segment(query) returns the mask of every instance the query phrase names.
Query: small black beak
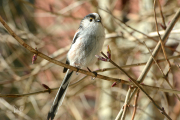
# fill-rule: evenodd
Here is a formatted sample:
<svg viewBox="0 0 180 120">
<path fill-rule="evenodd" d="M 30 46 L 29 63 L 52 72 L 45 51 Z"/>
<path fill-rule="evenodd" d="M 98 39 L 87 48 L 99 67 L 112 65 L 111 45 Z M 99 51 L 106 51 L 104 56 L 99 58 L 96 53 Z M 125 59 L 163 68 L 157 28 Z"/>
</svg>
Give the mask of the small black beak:
<svg viewBox="0 0 180 120">
<path fill-rule="evenodd" d="M 96 20 L 96 22 L 101 22 L 101 20 Z"/>
</svg>

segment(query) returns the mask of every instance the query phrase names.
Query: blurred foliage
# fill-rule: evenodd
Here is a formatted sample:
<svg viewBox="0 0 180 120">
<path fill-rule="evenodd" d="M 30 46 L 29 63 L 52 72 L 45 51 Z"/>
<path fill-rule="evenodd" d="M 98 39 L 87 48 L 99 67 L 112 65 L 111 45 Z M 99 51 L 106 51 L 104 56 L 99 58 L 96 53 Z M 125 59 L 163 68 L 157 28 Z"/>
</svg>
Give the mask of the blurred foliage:
<svg viewBox="0 0 180 120">
<path fill-rule="evenodd" d="M 156 40 L 159 40 L 156 32 L 153 9 L 153 4 L 147 4 L 145 0 L 114 0 L 109 2 L 109 6 L 104 6 L 100 4 L 100 0 L 92 0 L 88 1 L 80 0 L 0 0 L 0 14 L 17 35 L 25 41 L 29 45 L 41 52 L 56 59 L 65 63 L 66 55 L 72 40 L 75 32 L 78 28 L 81 19 L 86 15 L 92 12 L 99 12 L 103 19 L 103 22 L 106 29 L 106 40 L 103 51 L 106 52 L 107 45 L 109 45 L 112 53 L 112 59 L 119 65 L 129 65 L 137 63 L 147 62 L 148 58 L 151 56 L 147 49 L 142 43 L 143 40 L 151 50 L 152 52 L 157 43 L 151 39 L 147 38 L 114 19 L 100 8 L 111 11 L 112 15 L 125 22 L 132 27 L 152 37 Z M 26 94 L 44 90 L 43 83 L 52 88 L 58 88 L 64 76 L 62 72 L 62 67 L 50 63 L 38 57 L 33 65 L 32 60 L 33 54 L 24 48 L 13 38 L 9 34 L 0 24 L 0 88 L 1 94 Z M 90 77 L 80 80 L 85 75 L 79 74 L 72 77 L 72 84 L 68 90 L 66 97 L 56 116 L 57 119 L 78 120 L 97 120 L 101 119 L 100 112 L 104 107 L 100 106 L 100 102 L 108 100 L 102 98 L 102 92 L 110 97 L 109 104 L 110 113 L 103 114 L 110 114 L 110 119 L 115 119 L 124 102 L 129 86 L 124 84 L 119 84 L 114 87 L 110 87 L 113 83 L 109 82 L 107 86 L 103 83 L 103 80 L 96 79 L 94 80 Z M 48 95 L 48 92 L 22 97 L 5 97 L 0 98 L 0 119 L 5 120 L 22 120 L 26 119 L 41 120 L 45 120 L 56 93 L 54 91 Z M 157 103 L 164 107 L 166 111 L 173 120 L 180 118 L 180 103 L 174 94 L 161 92 L 154 90 L 146 90 Z M 145 119 L 163 119 L 163 117 L 144 94 L 141 91 L 138 100 L 138 106 L 135 118 L 136 120 Z M 168 57 L 178 55 L 180 50 L 179 45 L 179 41 L 180 25 L 178 21 L 171 34 L 166 45 L 166 52 Z M 154 65 L 145 79 L 144 84 L 170 89 L 156 65 Z M 168 26 L 176 12 L 179 8 L 180 4 L 179 0 L 161 0 L 161 4 L 166 25 Z M 176 90 L 180 90 L 179 69 L 176 65 L 179 65 L 179 59 L 170 60 L 172 66 L 167 78 Z M 137 79 L 144 67 L 138 66 L 124 68 L 124 70 L 134 78 Z M 99 73 L 111 77 L 128 80 L 129 78 L 120 71 L 116 69 L 109 72 Z M 90 66 L 92 70 L 101 69 L 106 67 L 111 68 L 111 64 L 98 61 L 95 66 Z M 163 32 L 162 21 L 158 6 L 156 6 L 157 18 L 159 25 L 160 32 Z M 125 116 L 127 120 L 131 118 L 134 107 L 133 108 L 134 97 Z M 159 64 L 165 72 L 168 66 L 167 62 L 163 62 Z M 164 58 L 163 51 L 159 52 L 157 59 Z"/>
</svg>

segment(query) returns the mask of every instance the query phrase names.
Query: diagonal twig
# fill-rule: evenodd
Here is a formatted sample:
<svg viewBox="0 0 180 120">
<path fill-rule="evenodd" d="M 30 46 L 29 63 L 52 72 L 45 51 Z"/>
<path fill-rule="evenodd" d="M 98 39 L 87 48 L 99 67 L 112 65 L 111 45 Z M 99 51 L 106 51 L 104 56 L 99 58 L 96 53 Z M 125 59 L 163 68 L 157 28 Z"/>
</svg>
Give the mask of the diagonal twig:
<svg viewBox="0 0 180 120">
<path fill-rule="evenodd" d="M 164 48 L 164 44 L 162 41 L 160 34 L 159 34 L 159 29 L 158 30 L 157 17 L 156 17 L 155 5 L 156 5 L 156 0 L 154 0 L 154 15 L 155 17 L 154 18 L 155 18 L 156 28 L 159 37 L 159 39 L 161 43 L 161 45 L 166 61 L 168 62 L 169 65 L 169 71 L 171 67 L 171 65 L 168 59 L 167 59 L 167 56 Z M 158 0 L 158 1 L 160 1 Z M 160 3 L 159 3 L 160 4 Z M 159 5 L 160 6 L 160 5 Z M 162 11 L 161 11 L 162 12 Z M 165 24 L 165 23 L 164 23 Z"/>
<path fill-rule="evenodd" d="M 170 120 L 172 119 L 168 116 L 168 115 L 163 108 L 162 108 L 157 104 L 156 103 L 149 95 L 143 88 L 144 87 L 140 86 L 138 82 L 131 77 L 125 72 L 124 72 L 125 71 L 121 68 L 114 62 L 110 59 L 102 52 L 100 53 L 107 59 L 109 59 L 109 62 L 113 64 L 113 65 L 117 67 L 129 77 L 131 80 L 138 88 L 135 89 L 138 89 L 139 88 L 151 101 L 161 112 L 164 116 L 165 114 L 165 118 L 166 117 Z"/>
<path fill-rule="evenodd" d="M 178 20 L 180 16 L 180 8 L 176 13 L 172 20 L 170 24 L 167 28 L 164 35 L 163 36 L 162 40 L 165 44 L 166 42 L 168 37 L 171 31 Z M 154 58 L 150 57 L 147 63 L 138 79 L 140 83 L 143 82 L 143 81 L 147 74 L 153 63 L 153 59 Z M 160 41 L 159 41 L 155 48 L 153 52 L 153 56 L 156 57 L 161 47 L 161 45 Z M 135 94 L 137 92 L 138 88 L 135 88 L 132 93 L 130 98 L 129 99 L 128 103 L 129 102 L 130 102 Z M 123 112 L 121 108 L 121 114 L 122 116 L 122 112 Z"/>
<path fill-rule="evenodd" d="M 165 19 L 163 15 L 162 8 L 159 0 L 157 0 L 158 2 L 159 7 L 160 11 L 160 13 L 163 23 L 165 30 L 167 27 L 165 23 Z"/>
<path fill-rule="evenodd" d="M 66 68 L 70 69 L 74 71 L 78 71 L 80 73 L 86 74 L 86 75 L 99 78 L 101 79 L 110 81 L 120 83 L 125 83 L 128 81 L 124 81 L 120 79 L 116 78 L 108 77 L 109 76 L 104 76 L 99 74 L 95 75 L 94 73 L 86 71 L 82 69 L 77 68 L 61 62 L 49 57 L 49 56 L 46 55 L 36 50 L 24 42 L 21 38 L 17 36 L 14 32 L 5 22 L 0 15 L 0 21 L 2 24 L 6 29 L 12 36 L 13 37 L 24 47 L 31 52 L 42 58 L 47 60 L 53 63 Z"/>
<path fill-rule="evenodd" d="M 174 89 L 172 85 L 170 83 L 163 71 L 159 65 L 156 60 L 153 56 L 150 50 L 147 45 L 146 45 L 144 41 L 143 42 L 144 44 L 148 50 L 152 57 L 154 61 L 160 70 L 160 71 L 163 76 L 163 77 L 171 88 L 172 89 Z M 180 102 L 180 99 L 178 95 L 176 93 L 175 95 L 178 99 Z"/>
</svg>

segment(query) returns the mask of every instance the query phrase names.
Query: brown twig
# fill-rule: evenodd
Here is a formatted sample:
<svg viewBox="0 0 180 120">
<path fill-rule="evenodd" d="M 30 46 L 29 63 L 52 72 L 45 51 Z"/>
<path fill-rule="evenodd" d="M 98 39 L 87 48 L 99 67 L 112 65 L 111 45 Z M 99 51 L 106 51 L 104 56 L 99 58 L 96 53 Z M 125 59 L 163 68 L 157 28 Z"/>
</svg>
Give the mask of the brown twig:
<svg viewBox="0 0 180 120">
<path fill-rule="evenodd" d="M 161 43 L 161 45 L 165 58 L 169 65 L 169 69 L 171 69 L 171 65 L 168 59 L 167 60 L 167 56 L 164 48 L 164 43 L 163 43 L 160 35 L 159 32 L 157 20 L 155 8 L 156 2 L 156 0 L 154 0 L 154 17 L 155 15 L 154 19 L 155 17 L 156 28 L 159 38 L 159 39 Z M 159 5 L 160 7 L 160 2 Z M 161 13 L 162 14 L 162 10 Z M 159 3 L 159 0 L 158 1 Z M 163 16 L 164 15 L 162 15 L 162 16 Z M 164 24 L 165 24 L 165 23 L 164 22 Z"/>
<path fill-rule="evenodd" d="M 139 96 L 139 92 L 140 92 L 138 88 L 137 94 L 136 92 L 134 103 L 134 107 L 133 114 L 131 120 L 135 120 L 134 119 L 136 113 L 137 107 L 137 100 Z"/>
<path fill-rule="evenodd" d="M 153 56 L 150 50 L 147 45 L 146 45 L 144 41 L 143 42 L 144 44 L 148 50 L 152 57 L 154 61 L 158 67 L 160 71 L 163 76 L 163 77 L 171 88 L 171 89 L 175 89 L 173 87 L 169 82 L 169 81 L 161 68 L 154 57 Z M 176 93 L 175 95 L 178 99 L 180 102 L 180 99 L 178 95 Z M 167 74 L 168 74 L 168 73 L 167 72 Z"/>
<path fill-rule="evenodd" d="M 168 115 L 164 110 L 163 108 L 162 108 L 157 104 L 156 103 L 148 94 L 142 87 L 143 86 L 140 86 L 138 82 L 131 77 L 125 72 L 124 72 L 125 71 L 121 68 L 114 62 L 110 59 L 102 52 L 101 53 L 107 60 L 108 58 L 110 63 L 111 63 L 118 68 L 127 75 L 131 80 L 134 84 L 135 85 L 139 88 L 137 88 L 136 89 L 140 88 L 139 89 L 152 101 L 152 102 L 160 111 L 164 116 L 170 120 L 172 119 L 168 116 Z"/>
<path fill-rule="evenodd" d="M 29 93 L 25 94 L 0 94 L 0 97 L 13 97 L 11 98 L 18 97 L 24 97 L 32 95 L 34 95 L 42 93 L 49 93 L 49 91 L 54 91 L 59 89 L 59 86 L 58 88 L 54 88 L 49 90 L 49 89 L 44 90 L 36 92 Z"/>
<path fill-rule="evenodd" d="M 167 28 L 165 34 L 163 36 L 162 41 L 165 43 L 166 42 L 169 35 L 174 26 L 178 20 L 180 16 L 180 8 L 176 13 L 172 20 L 170 24 Z M 138 79 L 140 83 L 143 82 L 143 81 L 147 74 L 153 63 L 153 59 L 154 58 L 150 57 L 146 65 Z M 161 47 L 161 45 L 160 41 L 159 41 L 155 48 L 153 52 L 153 56 L 156 57 Z M 128 102 L 130 102 L 135 94 L 137 92 L 138 88 L 135 88 L 131 95 L 131 97 L 130 97 Z M 121 115 L 122 113 L 124 111 L 121 111 Z"/>
<path fill-rule="evenodd" d="M 146 65 L 147 62 L 143 62 L 145 63 L 137 63 L 129 65 L 123 65 L 119 67 L 123 68 L 127 68 L 141 66 Z M 97 70 L 95 71 L 98 72 L 102 72 L 112 70 L 114 70 L 118 68 L 116 67 L 112 68 L 105 68 Z M 179 58 L 180 56 L 180 55 L 176 55 L 178 56 L 172 56 L 168 57 L 168 60 L 173 59 Z M 156 62 L 159 63 L 167 60 L 165 59 L 157 59 Z M 155 64 L 154 61 L 153 64 Z M 176 64 L 175 63 L 175 65 L 176 65 Z"/>
<path fill-rule="evenodd" d="M 130 96 L 132 89 L 131 85 L 129 88 L 129 90 L 126 96 L 125 101 L 123 106 L 124 106 L 123 112 L 122 115 L 121 120 L 124 120 L 125 118 L 126 113 L 128 105 L 128 100 Z M 114 120 L 116 120 L 120 119 L 116 117 L 116 119 Z"/>
<path fill-rule="evenodd" d="M 99 8 L 99 9 L 104 11 L 112 15 L 112 17 L 119 21 L 127 27 L 136 32 L 141 34 L 146 37 L 150 39 L 152 39 L 152 40 L 157 42 L 157 40 L 145 34 L 140 31 L 137 30 L 133 28 L 127 24 L 123 22 L 123 21 L 116 17 L 111 14 L 110 11 L 105 10 L 101 8 Z"/>
<path fill-rule="evenodd" d="M 171 68 L 171 65 L 168 59 L 167 58 L 166 51 L 165 53 L 164 45 L 162 41 L 161 37 L 159 33 L 158 25 L 157 20 L 155 8 L 156 2 L 156 0 L 154 0 L 154 17 L 155 15 L 154 19 L 155 17 L 156 29 L 159 37 L 160 43 L 161 41 L 161 46 L 166 60 L 169 65 L 169 72 Z M 160 67 L 156 61 L 153 56 L 152 56 L 153 58 L 160 70 L 163 75 L 164 78 L 170 87 L 173 89 L 173 87 L 169 82 L 169 81 L 165 75 Z M 159 7 L 161 12 L 161 15 L 165 26 L 165 23 L 161 8 L 161 6 L 159 2 L 159 0 L 157 0 L 158 2 Z M 176 93 L 175 95 L 178 99 L 180 102 L 180 99 L 178 95 Z M 152 54 L 149 49 L 148 49 L 151 54 L 152 55 Z"/>
<path fill-rule="evenodd" d="M 156 39 L 148 35 L 147 35 L 144 33 L 135 29 L 127 24 L 123 22 L 123 21 L 116 17 L 111 14 L 111 12 L 103 9 L 101 8 L 99 8 L 99 9 L 104 11 L 112 15 L 113 19 L 114 18 L 120 22 L 119 26 L 123 28 L 125 31 L 126 29 L 120 24 L 123 24 L 127 27 L 131 29 L 136 32 L 141 34 L 147 38 L 148 38 L 156 42 L 158 42 Z M 139 39 L 131 34 L 130 35 L 136 39 L 134 40 L 138 40 L 139 42 Z M 174 50 L 172 48 L 166 47 L 169 48 L 170 50 Z M 176 52 L 180 53 L 177 51 L 176 51 Z M 129 34 L 129 33 L 128 32 L 128 34 Z"/>
<path fill-rule="evenodd" d="M 165 19 L 163 15 L 162 8 L 159 0 L 156 1 L 158 1 L 158 5 L 160 10 L 160 13 L 163 23 L 165 30 L 167 28 L 165 23 Z"/>
<path fill-rule="evenodd" d="M 35 50 L 35 49 L 28 45 L 19 37 L 15 34 L 12 30 L 5 22 L 0 15 L 0 21 L 2 24 L 13 37 L 24 47 L 31 52 L 38 55 L 38 56 L 47 60 L 51 62 L 60 66 L 65 67 L 74 71 L 78 71 L 80 73 L 86 74 L 86 75 L 99 78 L 101 79 L 110 81 L 120 83 L 124 83 L 128 81 L 124 81 L 120 79 L 109 77 L 97 74 L 97 77 L 94 73 L 86 71 L 82 69 L 79 69 L 75 67 L 71 66 L 67 64 L 65 64 L 54 59 L 49 57 L 46 55 L 40 52 Z"/>
<path fill-rule="evenodd" d="M 44 60 L 43 61 L 42 60 L 40 64 L 39 62 L 39 66 L 38 64 L 31 73 L 20 77 L 14 78 L 14 80 L 10 80 L 2 81 L 1 80 L 0 85 L 4 84 L 8 84 L 14 82 L 21 81 L 25 79 L 30 77 L 31 76 L 36 75 L 40 70 L 40 67 L 43 67 L 49 63 L 51 62 Z M 147 62 L 143 62 L 145 63 L 137 63 L 129 65 L 125 65 L 119 67 L 123 68 L 127 68 L 139 66 L 146 65 Z M 112 70 L 114 70 L 118 68 L 116 67 L 112 68 L 105 68 L 96 70 L 95 72 L 102 72 Z M 168 57 L 169 61 L 171 59 L 175 59 L 180 57 L 180 55 L 176 55 L 178 56 L 172 56 Z M 159 62 L 158 63 L 165 61 L 167 59 L 159 59 L 155 61 Z M 67 48 L 59 51 L 58 50 L 58 54 L 64 51 L 65 49 L 65 52 Z M 56 55 L 53 54 L 57 54 L 55 53 L 57 52 L 53 53 L 51 57 L 56 58 Z M 64 58 L 65 57 L 61 58 L 64 59 Z M 128 83 L 123 83 L 126 84 Z M 60 59 L 59 61 L 61 61 Z M 38 68 L 39 70 L 37 70 Z"/>
<path fill-rule="evenodd" d="M 42 93 L 46 93 L 50 91 L 54 91 L 60 89 L 58 88 L 54 88 L 50 89 L 39 91 L 26 94 L 0 94 L 0 97 L 22 97 L 34 95 Z M 147 89 L 151 90 L 155 90 L 164 92 L 176 94 L 180 94 L 180 91 L 176 90 L 168 89 L 161 88 L 159 87 L 151 86 L 143 84 L 141 84 L 139 85 Z M 70 86 L 72 86 L 76 85 L 88 76 L 84 76 L 84 77 L 75 82 L 70 84 Z M 130 82 L 129 82 L 127 82 L 123 84 L 132 85 L 134 84 Z"/>
</svg>

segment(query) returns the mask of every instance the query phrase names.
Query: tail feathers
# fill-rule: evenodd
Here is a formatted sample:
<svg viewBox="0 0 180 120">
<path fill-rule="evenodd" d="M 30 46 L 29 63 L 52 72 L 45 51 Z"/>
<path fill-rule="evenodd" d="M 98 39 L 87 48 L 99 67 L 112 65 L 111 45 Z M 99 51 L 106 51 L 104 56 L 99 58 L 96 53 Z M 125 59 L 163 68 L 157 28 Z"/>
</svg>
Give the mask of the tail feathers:
<svg viewBox="0 0 180 120">
<path fill-rule="evenodd" d="M 63 73 L 64 73 L 69 69 L 65 68 L 63 69 Z M 66 61 L 66 64 L 70 65 L 68 64 L 70 64 L 68 58 Z"/>
<path fill-rule="evenodd" d="M 67 90 L 68 84 L 69 86 L 70 79 L 72 75 L 73 71 L 72 71 L 68 69 L 68 70 L 64 79 L 63 80 L 59 89 L 54 100 L 53 105 L 52 105 L 50 110 L 48 114 L 47 120 L 53 120 L 55 116 L 56 112 L 57 114 L 58 109 L 61 105 L 65 96 Z"/>
</svg>

